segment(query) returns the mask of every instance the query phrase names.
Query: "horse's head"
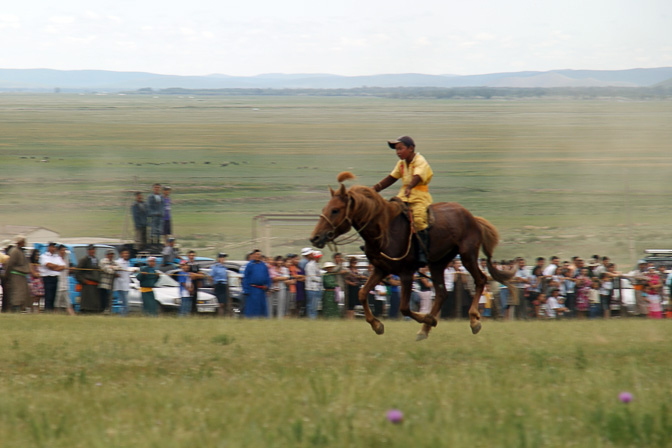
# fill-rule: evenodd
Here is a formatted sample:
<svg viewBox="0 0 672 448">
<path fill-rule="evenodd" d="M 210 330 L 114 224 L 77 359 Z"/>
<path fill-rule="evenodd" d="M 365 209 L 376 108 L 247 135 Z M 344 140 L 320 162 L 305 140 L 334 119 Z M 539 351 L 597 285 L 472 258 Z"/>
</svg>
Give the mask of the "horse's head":
<svg viewBox="0 0 672 448">
<path fill-rule="evenodd" d="M 342 183 L 340 189 L 335 191 L 330 188 L 331 198 L 323 210 L 320 218 L 310 237 L 310 241 L 315 247 L 322 248 L 328 243 L 332 241 L 339 236 L 346 233 L 351 229 L 352 224 L 350 215 L 350 206 L 352 199 Z"/>
</svg>

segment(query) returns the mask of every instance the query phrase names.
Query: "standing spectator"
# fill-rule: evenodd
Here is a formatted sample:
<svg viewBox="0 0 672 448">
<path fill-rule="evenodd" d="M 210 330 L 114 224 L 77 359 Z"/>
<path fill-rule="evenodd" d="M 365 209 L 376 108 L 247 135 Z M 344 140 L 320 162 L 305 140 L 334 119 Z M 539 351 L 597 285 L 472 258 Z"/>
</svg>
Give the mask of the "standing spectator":
<svg viewBox="0 0 672 448">
<path fill-rule="evenodd" d="M 290 272 L 287 261 L 282 256 L 278 256 L 275 260 L 278 273 L 276 285 L 278 289 L 277 296 L 277 302 L 276 315 L 278 319 L 284 318 L 288 312 L 288 308 L 289 286 L 294 284 L 294 280 L 290 279 Z"/>
<path fill-rule="evenodd" d="M 178 258 L 178 250 L 175 246 L 175 238 L 170 237 L 166 239 L 166 244 L 162 250 L 162 256 L 161 267 L 165 267 L 167 266 L 171 267 L 175 266 L 176 261 Z"/>
<path fill-rule="evenodd" d="M 601 301 L 600 292 L 600 282 L 597 278 L 592 278 L 591 283 L 591 288 L 589 292 L 589 319 L 595 319 L 599 317 L 603 317 Z"/>
<path fill-rule="evenodd" d="M 425 266 L 418 269 L 417 283 L 419 288 L 419 293 L 421 300 L 419 314 L 427 314 L 431 311 L 432 305 L 432 281 L 429 275 L 429 268 Z"/>
<path fill-rule="evenodd" d="M 644 296 L 644 291 L 646 287 L 648 279 L 646 274 L 647 262 L 644 260 L 639 260 L 638 267 L 628 275 L 631 279 L 635 295 L 635 299 L 636 303 L 633 315 L 641 317 L 646 317 L 648 313 L 647 305 Z"/>
<path fill-rule="evenodd" d="M 556 256 L 552 256 L 549 264 L 545 269 L 544 267 L 543 275 L 546 280 L 546 284 L 544 285 L 545 289 L 548 289 L 548 283 L 556 273 L 559 263 L 559 258 Z"/>
<path fill-rule="evenodd" d="M 592 282 L 590 277 L 588 268 L 582 268 L 581 271 L 576 279 L 576 290 L 577 294 L 576 299 L 576 313 L 578 318 L 582 319 L 586 317 L 590 307 L 590 291 L 592 286 Z"/>
<path fill-rule="evenodd" d="M 135 192 L 136 200 L 132 207 L 132 214 L 134 223 L 135 235 L 135 250 L 143 250 L 147 244 L 147 232 L 148 216 L 147 207 L 145 203 L 141 192 Z"/>
<path fill-rule="evenodd" d="M 163 186 L 163 215 L 162 232 L 164 236 L 164 241 L 167 245 L 168 240 L 172 235 L 172 215 L 171 217 L 172 204 L 170 196 L 172 190 L 170 186 Z"/>
<path fill-rule="evenodd" d="M 164 212 L 163 205 L 163 199 L 160 193 L 161 186 L 158 182 L 153 185 L 153 194 L 150 195 L 147 201 L 147 211 L 150 227 L 150 244 L 155 245 L 160 244 L 160 237 L 162 233 L 162 228 Z"/>
<path fill-rule="evenodd" d="M 309 319 L 317 319 L 318 307 L 321 294 L 321 288 L 322 282 L 320 274 L 320 270 L 316 260 L 317 250 L 308 255 L 307 256 L 308 262 L 305 266 L 305 278 L 306 300 L 306 311 Z"/>
<path fill-rule="evenodd" d="M 355 315 L 355 307 L 360 304 L 359 299 L 359 291 L 366 277 L 360 273 L 357 267 L 357 258 L 353 256 L 349 258 L 348 273 L 345 278 L 347 289 L 346 296 L 347 304 L 346 319 L 354 319 Z"/>
<path fill-rule="evenodd" d="M 298 271 L 298 276 L 296 286 L 297 291 L 296 294 L 296 307 L 297 317 L 307 316 L 307 294 L 305 286 L 306 279 L 305 266 L 309 261 L 307 257 L 312 253 L 312 249 L 308 248 L 303 248 L 301 254 L 303 258 L 300 261 L 298 257 L 295 257 L 295 265 Z"/>
<path fill-rule="evenodd" d="M 525 260 L 520 257 L 517 260 L 517 270 L 513 280 L 517 289 L 518 303 L 517 312 L 514 311 L 515 316 L 520 319 L 528 320 L 530 307 L 528 304 L 528 299 L 529 297 L 526 293 L 530 283 L 530 277 L 525 266 Z"/>
<path fill-rule="evenodd" d="M 670 292 L 667 286 L 668 275 L 667 272 L 667 267 L 664 265 L 658 265 L 658 273 L 660 281 L 663 286 L 660 291 L 661 301 L 664 303 L 669 301 L 670 296 Z"/>
<path fill-rule="evenodd" d="M 444 284 L 447 294 L 441 310 L 441 318 L 450 318 L 455 309 L 455 278 L 456 274 L 455 265 L 455 260 L 451 260 L 447 265 L 444 271 Z"/>
<path fill-rule="evenodd" d="M 562 269 L 562 275 L 561 279 L 564 289 L 564 295 L 566 299 L 565 303 L 565 307 L 569 309 L 568 316 L 572 314 L 576 307 L 576 278 L 580 272 L 580 268 L 578 266 L 574 272 L 571 268 Z M 575 261 L 578 265 L 582 265 L 584 261 L 577 259 L 579 261 Z"/>
<path fill-rule="evenodd" d="M 99 313 L 101 310 L 100 296 L 98 292 L 98 287 L 100 280 L 101 273 L 98 260 L 95 253 L 95 246 L 92 244 L 87 247 L 87 255 L 80 259 L 77 266 L 76 278 L 81 286 L 81 290 L 80 313 Z"/>
<path fill-rule="evenodd" d="M 120 258 L 116 260 L 116 264 L 118 267 L 113 285 L 113 294 L 120 305 L 120 314 L 125 317 L 128 313 L 128 294 L 130 290 L 130 280 L 131 272 L 135 272 L 139 269 L 130 267 L 130 251 L 127 249 L 123 249 L 120 254 Z"/>
<path fill-rule="evenodd" d="M 305 266 L 310 260 L 309 256 L 312 256 L 313 252 L 314 252 L 312 248 L 308 247 L 304 247 L 301 252 L 301 256 L 303 257 L 298 264 L 298 265 L 301 269 L 305 269 Z"/>
<path fill-rule="evenodd" d="M 188 252 L 188 260 L 189 270 L 192 282 L 191 295 L 192 299 L 191 304 L 191 313 L 196 315 L 197 311 L 198 289 L 200 288 L 202 279 L 206 276 L 200 271 L 200 267 L 196 261 L 195 262 L 196 253 L 193 249 Z"/>
<path fill-rule="evenodd" d="M 266 297 L 266 293 L 271 286 L 271 278 L 266 264 L 261 261 L 261 250 L 255 249 L 252 254 L 252 258 L 246 265 L 243 278 L 243 292 L 247 295 L 244 312 L 245 317 L 251 318 L 260 317 L 267 317 L 268 313 Z"/>
<path fill-rule="evenodd" d="M 332 318 L 339 317 L 339 310 L 336 295 L 336 289 L 338 284 L 336 270 L 338 268 L 336 264 L 328 261 L 324 263 L 323 268 L 326 272 L 322 278 L 323 283 L 322 308 L 322 314 L 324 318 Z"/>
<path fill-rule="evenodd" d="M 646 294 L 645 300 L 648 305 L 648 317 L 654 319 L 662 319 L 662 313 L 661 292 L 663 284 L 660 280 L 660 277 L 653 266 L 648 268 Z"/>
<path fill-rule="evenodd" d="M 25 236 L 19 235 L 15 238 L 16 245 L 10 249 L 8 254 L 9 258 L 5 264 L 5 274 L 7 281 L 6 283 L 9 287 L 9 294 L 3 297 L 3 303 L 6 299 L 9 304 L 9 308 L 14 312 L 19 312 L 32 305 L 32 301 L 28 284 L 28 277 L 31 272 L 29 261 L 23 252 L 23 248 L 26 243 Z"/>
<path fill-rule="evenodd" d="M 117 271 L 121 268 L 114 259 L 115 251 L 109 248 L 106 252 L 106 256 L 100 262 L 101 273 L 100 278 L 100 282 L 98 286 L 99 289 L 101 308 L 104 313 L 109 313 L 111 309 L 111 299 L 114 281 L 117 275 Z"/>
<path fill-rule="evenodd" d="M 601 259 L 601 263 L 600 265 L 595 267 L 592 271 L 592 275 L 595 277 L 600 278 L 601 274 L 602 274 L 607 271 L 607 268 L 610 263 L 610 261 L 609 257 L 605 256 L 604 255 Z"/>
<path fill-rule="evenodd" d="M 224 263 L 225 263 L 228 254 L 224 253 L 219 253 L 217 262 L 210 267 L 210 277 L 211 277 L 214 289 L 214 294 L 217 298 L 218 304 L 218 315 L 221 316 L 228 315 L 229 302 L 228 298 L 229 296 L 228 271 Z"/>
<path fill-rule="evenodd" d="M 50 242 L 48 244 L 47 251 L 42 254 L 39 258 L 40 272 L 44 286 L 45 311 L 50 312 L 54 310 L 54 306 L 58 285 L 59 274 L 64 268 L 64 263 L 57 251 L 56 243 Z"/>
<path fill-rule="evenodd" d="M 401 284 L 399 276 L 392 274 L 387 277 L 386 281 L 388 285 L 389 298 L 388 319 L 399 319 L 400 299 L 400 286 Z"/>
<path fill-rule="evenodd" d="M 267 292 L 266 297 L 267 301 L 267 305 L 268 317 L 270 318 L 274 316 L 276 312 L 277 300 L 278 299 L 277 294 L 279 290 L 279 287 L 277 283 L 277 278 L 279 275 L 279 271 L 277 270 L 275 260 L 268 257 L 262 256 L 262 260 L 267 266 L 271 280 L 271 286 Z"/>
<path fill-rule="evenodd" d="M 11 248 L 11 242 L 8 240 L 3 240 L 0 244 L 0 287 L 2 290 L 2 307 L 0 312 L 9 312 L 10 295 L 8 273 L 6 269 L 9 258 L 9 251 Z"/>
<path fill-rule="evenodd" d="M 298 317 L 297 298 L 298 267 L 296 265 L 295 260 L 299 257 L 295 254 L 291 253 L 287 255 L 285 264 L 288 271 L 288 279 L 287 284 L 288 288 L 287 305 L 287 313 L 293 317 Z"/>
<path fill-rule="evenodd" d="M 610 318 L 610 313 L 613 291 L 613 278 L 607 270 L 600 275 L 599 280 L 600 283 L 599 288 L 600 302 L 603 314 L 603 318 L 606 319 Z"/>
<path fill-rule="evenodd" d="M 30 264 L 30 271 L 29 284 L 31 299 L 29 307 L 32 312 L 39 313 L 41 300 L 44 298 L 44 284 L 41 276 L 41 272 L 39 260 L 40 255 L 38 249 L 32 249 L 29 260 Z"/>
<path fill-rule="evenodd" d="M 63 309 L 70 315 L 75 315 L 74 309 L 73 309 L 69 294 L 70 284 L 70 277 L 69 273 L 70 269 L 70 255 L 66 247 L 62 243 L 58 248 L 58 254 L 63 264 L 63 268 L 59 273 L 56 301 L 54 305 L 55 309 Z"/>
<path fill-rule="evenodd" d="M 179 312 L 179 316 L 187 316 L 191 311 L 192 291 L 193 285 L 189 271 L 189 266 L 187 260 L 182 260 L 180 263 L 180 271 L 177 276 L 177 280 L 180 286 L 180 296 L 181 300 Z"/>
<path fill-rule="evenodd" d="M 345 298 L 347 286 L 345 282 L 345 277 L 348 273 L 348 271 L 344 265 L 344 260 L 342 254 L 339 252 L 334 253 L 332 258 L 335 265 L 333 272 L 336 278 L 337 284 L 335 293 L 336 297 L 338 303 L 345 303 Z"/>
<path fill-rule="evenodd" d="M 150 316 L 158 316 L 158 308 L 154 293 L 153 288 L 159 279 L 159 272 L 155 269 L 156 263 L 156 257 L 149 257 L 147 260 L 148 265 L 142 267 L 136 275 L 139 283 L 143 306 L 143 313 Z"/>
</svg>

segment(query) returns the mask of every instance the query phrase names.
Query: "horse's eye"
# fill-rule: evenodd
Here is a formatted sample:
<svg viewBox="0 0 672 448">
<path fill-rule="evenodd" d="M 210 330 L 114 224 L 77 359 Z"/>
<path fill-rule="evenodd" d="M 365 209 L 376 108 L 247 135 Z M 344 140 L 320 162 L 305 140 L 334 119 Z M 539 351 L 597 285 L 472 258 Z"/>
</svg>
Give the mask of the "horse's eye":
<svg viewBox="0 0 672 448">
<path fill-rule="evenodd" d="M 334 215 L 338 214 L 339 213 L 339 209 L 332 209 L 331 214 Z"/>
</svg>

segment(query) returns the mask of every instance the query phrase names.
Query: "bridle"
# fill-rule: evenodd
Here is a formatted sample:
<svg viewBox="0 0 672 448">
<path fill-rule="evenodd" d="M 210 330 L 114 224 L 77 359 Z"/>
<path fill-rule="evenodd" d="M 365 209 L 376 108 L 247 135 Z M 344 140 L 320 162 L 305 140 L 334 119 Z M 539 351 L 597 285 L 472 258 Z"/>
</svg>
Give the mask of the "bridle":
<svg viewBox="0 0 672 448">
<path fill-rule="evenodd" d="M 336 226 L 324 213 L 319 214 L 332 228 L 327 234 L 328 241 L 327 243 L 332 251 L 336 251 L 339 244 L 342 245 L 348 244 L 353 242 L 360 238 L 360 232 L 365 229 L 372 220 L 370 218 L 359 230 L 354 227 L 354 223 L 350 215 L 352 199 L 349 195 L 348 198 L 345 212 L 345 216 L 341 222 Z M 350 227 L 355 229 L 357 233 L 347 236 L 338 241 L 335 240 L 336 229 L 345 223 L 346 221 Z"/>
<path fill-rule="evenodd" d="M 336 226 L 323 212 L 319 215 L 333 228 L 327 233 L 328 242 L 326 243 L 332 252 L 338 252 L 338 244 L 343 245 L 351 243 L 361 237 L 361 232 L 372 222 L 373 218 L 369 219 L 360 229 L 356 229 L 352 220 L 350 213 L 352 199 L 349 195 L 348 198 L 344 219 Z M 334 236 L 337 228 L 341 226 L 345 222 L 347 222 L 351 228 L 355 228 L 356 233 L 350 236 L 346 236 L 339 241 L 336 241 Z M 406 251 L 402 257 L 391 257 L 380 250 L 381 255 L 386 258 L 393 261 L 398 261 L 404 259 L 409 254 L 411 246 L 413 231 L 410 231 L 408 243 Z M 382 239 L 384 235 L 380 234 L 375 239 Z"/>
</svg>

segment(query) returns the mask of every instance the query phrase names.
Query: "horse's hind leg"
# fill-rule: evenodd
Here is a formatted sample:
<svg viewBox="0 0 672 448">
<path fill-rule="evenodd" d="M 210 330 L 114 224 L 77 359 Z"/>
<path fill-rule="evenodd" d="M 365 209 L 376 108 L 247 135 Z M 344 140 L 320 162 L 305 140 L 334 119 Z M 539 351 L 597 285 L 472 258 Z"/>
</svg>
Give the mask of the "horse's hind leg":
<svg viewBox="0 0 672 448">
<path fill-rule="evenodd" d="M 461 254 L 462 262 L 464 266 L 474 279 L 475 285 L 475 291 L 469 311 L 470 322 L 470 326 L 473 334 L 477 334 L 481 329 L 480 314 L 478 310 L 478 304 L 486 284 L 487 278 L 478 266 L 477 258 L 478 256 L 478 249 L 462 253 Z"/>
</svg>

